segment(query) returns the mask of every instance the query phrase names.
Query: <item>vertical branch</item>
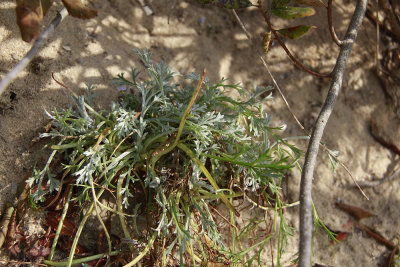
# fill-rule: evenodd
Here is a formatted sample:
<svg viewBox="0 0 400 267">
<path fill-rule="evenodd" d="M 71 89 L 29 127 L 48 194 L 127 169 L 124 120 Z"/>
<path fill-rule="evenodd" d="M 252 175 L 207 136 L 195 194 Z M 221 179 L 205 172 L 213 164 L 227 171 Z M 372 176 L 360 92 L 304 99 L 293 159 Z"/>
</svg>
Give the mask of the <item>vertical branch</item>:
<svg viewBox="0 0 400 267">
<path fill-rule="evenodd" d="M 344 71 L 353 45 L 366 10 L 368 0 L 358 0 L 357 4 L 346 34 L 344 38 L 336 64 L 331 77 L 331 84 L 324 105 L 321 110 L 313 130 L 308 147 L 302 174 L 300 188 L 300 223 L 299 262 L 299 267 L 309 267 L 311 262 L 311 246 L 313 230 L 312 186 L 313 174 L 315 167 L 318 152 L 319 144 L 323 134 L 324 129 L 331 114 L 342 85 Z"/>
</svg>

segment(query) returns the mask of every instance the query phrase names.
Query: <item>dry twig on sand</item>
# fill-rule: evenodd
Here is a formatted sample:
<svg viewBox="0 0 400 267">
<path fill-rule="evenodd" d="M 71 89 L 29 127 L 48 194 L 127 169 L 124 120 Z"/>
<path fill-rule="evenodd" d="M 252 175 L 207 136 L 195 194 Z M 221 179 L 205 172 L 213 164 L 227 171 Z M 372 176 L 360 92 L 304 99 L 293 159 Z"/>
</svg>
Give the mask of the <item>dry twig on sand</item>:
<svg viewBox="0 0 400 267">
<path fill-rule="evenodd" d="M 7 87 L 19 74 L 29 63 L 37 53 L 42 46 L 45 42 L 48 37 L 60 23 L 68 14 L 67 8 L 63 8 L 57 15 L 53 20 L 48 27 L 37 39 L 30 50 L 12 70 L 8 72 L 6 76 L 0 81 L 0 97 Z"/>
</svg>

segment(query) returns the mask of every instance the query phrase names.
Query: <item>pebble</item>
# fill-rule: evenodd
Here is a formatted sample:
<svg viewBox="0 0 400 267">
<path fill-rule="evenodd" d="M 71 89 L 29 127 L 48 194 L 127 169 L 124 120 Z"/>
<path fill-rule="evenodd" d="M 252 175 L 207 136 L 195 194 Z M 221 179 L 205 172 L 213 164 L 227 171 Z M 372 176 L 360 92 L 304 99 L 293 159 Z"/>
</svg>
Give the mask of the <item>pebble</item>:
<svg viewBox="0 0 400 267">
<path fill-rule="evenodd" d="M 69 46 L 65 46 L 67 45 L 61 47 L 66 51 L 70 52 L 71 51 L 71 47 Z"/>
</svg>

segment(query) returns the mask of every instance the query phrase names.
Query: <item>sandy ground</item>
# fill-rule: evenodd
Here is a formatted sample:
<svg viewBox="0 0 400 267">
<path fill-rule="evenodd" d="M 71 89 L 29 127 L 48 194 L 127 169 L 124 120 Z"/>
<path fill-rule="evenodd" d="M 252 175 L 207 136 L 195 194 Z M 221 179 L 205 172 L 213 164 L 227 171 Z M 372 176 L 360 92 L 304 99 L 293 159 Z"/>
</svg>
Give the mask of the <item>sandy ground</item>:
<svg viewBox="0 0 400 267">
<path fill-rule="evenodd" d="M 97 88 L 99 106 L 106 108 L 118 93 L 110 81 L 117 73 L 129 71 L 130 67 L 141 67 L 132 49 L 150 48 L 155 60 L 163 60 L 178 72 L 185 73 L 193 71 L 199 73 L 205 67 L 211 80 L 216 82 L 222 77 L 229 78 L 231 82 L 242 82 L 251 91 L 253 84 L 268 85 L 272 84 L 255 51 L 260 48 L 259 34 L 265 32 L 266 26 L 256 8 L 251 8 L 238 12 L 252 35 L 257 37 L 253 43 L 249 42 L 230 11 L 213 8 L 204 8 L 178 0 L 168 25 L 169 7 L 172 1 L 151 1 L 150 6 L 156 14 L 152 16 L 146 16 L 138 2 L 131 0 L 91 0 L 90 5 L 99 10 L 99 17 L 84 22 L 68 16 L 49 39 L 34 61 L 9 87 L 0 99 L 0 211 L 6 202 L 13 200 L 18 185 L 30 171 L 35 161 L 40 158 L 37 147 L 31 147 L 31 140 L 40 132 L 47 121 L 44 110 L 67 106 L 70 100 L 69 93 L 56 84 L 51 78 L 51 72 L 75 91 L 80 93 L 85 83 L 93 83 Z M 325 133 L 324 140 L 330 148 L 340 151 L 340 160 L 347 165 L 356 179 L 360 181 L 374 177 L 384 177 L 397 161 L 398 157 L 375 141 L 369 133 L 369 118 L 374 115 L 386 116 L 390 109 L 379 83 L 373 72 L 376 37 L 374 27 L 365 19 L 355 45 L 347 68 L 342 91 Z M 347 173 L 340 167 L 333 173 L 326 155 L 321 151 L 315 173 L 313 197 L 320 218 L 334 230 L 343 230 L 349 216 L 335 208 L 334 203 L 339 198 L 347 203 L 363 207 L 378 216 L 364 221 L 390 240 L 395 241 L 399 233 L 399 180 L 364 190 L 371 200 L 367 200 L 355 189 L 344 188 L 352 181 Z M 268 59 L 271 69 L 298 117 L 310 129 L 329 88 L 329 80 L 315 78 L 294 67 L 281 48 L 276 45 L 269 52 Z M 356 229 L 350 229 L 350 233 L 341 244 L 331 245 L 322 230 L 316 235 L 314 262 L 334 266 L 377 266 L 388 252 L 386 248 Z M 328 31 L 325 10 L 318 10 L 317 15 L 303 20 L 317 26 L 313 33 L 298 41 L 286 41 L 289 47 L 303 63 L 327 74 L 333 67 L 339 50 L 332 42 Z M 0 2 L 0 79 L 30 50 L 30 45 L 21 41 L 15 21 L 14 1 L 4 0 Z M 303 135 L 275 91 L 276 100 L 267 106 L 267 111 L 273 115 L 276 123 L 287 121 L 286 136 Z M 337 33 L 342 37 L 354 7 L 352 0 L 337 1 L 334 15 Z M 295 170 L 289 181 L 288 200 L 298 201 L 300 172 Z M 296 257 L 298 237 L 296 232 L 285 249 L 284 266 Z M 298 229 L 298 209 L 294 208 L 286 211 L 289 225 Z M 57 0 L 43 24 L 47 25 L 61 7 Z M 266 252 L 263 259 L 265 266 L 272 266 L 271 254 Z M 393 127 L 397 122 L 387 121 L 385 127 Z M 275 25 L 281 26 L 289 23 L 276 20 Z M 10 100 L 11 91 L 16 94 L 16 99 Z M 306 143 L 298 143 L 304 148 Z"/>
</svg>

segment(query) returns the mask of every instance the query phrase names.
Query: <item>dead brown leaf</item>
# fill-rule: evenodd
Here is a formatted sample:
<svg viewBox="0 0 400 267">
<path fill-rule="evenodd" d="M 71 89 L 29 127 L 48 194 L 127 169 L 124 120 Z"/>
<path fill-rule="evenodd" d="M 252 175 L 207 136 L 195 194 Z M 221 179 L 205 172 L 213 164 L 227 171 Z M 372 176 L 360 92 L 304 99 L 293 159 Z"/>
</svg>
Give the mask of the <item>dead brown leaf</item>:
<svg viewBox="0 0 400 267">
<path fill-rule="evenodd" d="M 45 14 L 52 4 L 53 0 L 17 0 L 16 13 L 17 23 L 20 29 L 22 39 L 26 42 L 30 42 L 38 37 L 40 30 L 40 24 Z"/>
<path fill-rule="evenodd" d="M 22 39 L 26 42 L 29 42 L 38 37 L 40 28 L 40 23 L 42 19 L 40 16 L 41 12 L 40 11 L 38 15 L 38 10 L 41 10 L 40 0 L 31 0 L 33 1 L 25 0 L 18 0 L 17 3 L 16 11 L 17 23 L 20 29 Z"/>
<path fill-rule="evenodd" d="M 88 19 L 93 18 L 97 16 L 97 10 L 91 9 L 82 4 L 83 3 L 79 0 L 62 0 L 63 3 L 69 14 L 74 17 L 82 19 Z"/>
<path fill-rule="evenodd" d="M 336 202 L 335 205 L 340 209 L 346 212 L 354 217 L 358 220 L 369 217 L 373 216 L 375 215 L 361 208 L 354 206 L 345 204 L 340 202 Z"/>
</svg>

